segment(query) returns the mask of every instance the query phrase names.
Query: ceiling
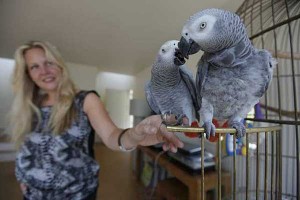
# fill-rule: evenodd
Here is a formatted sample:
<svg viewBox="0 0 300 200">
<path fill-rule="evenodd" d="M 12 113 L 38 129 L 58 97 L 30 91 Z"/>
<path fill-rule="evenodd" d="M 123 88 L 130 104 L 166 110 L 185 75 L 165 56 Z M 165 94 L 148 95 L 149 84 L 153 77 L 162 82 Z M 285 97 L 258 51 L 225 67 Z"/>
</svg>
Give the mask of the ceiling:
<svg viewBox="0 0 300 200">
<path fill-rule="evenodd" d="M 168 40 L 179 39 L 182 26 L 189 16 L 202 9 L 212 7 L 222 8 L 234 11 L 240 6 L 243 0 L 211 0 L 207 1 L 201 0 L 118 0 L 51 0 L 0 0 L 0 57 L 8 58 L 12 58 L 15 48 L 21 44 L 29 40 L 47 40 L 56 46 L 60 51 L 67 62 L 81 64 L 87 66 L 94 66 L 98 68 L 102 71 L 114 72 L 133 75 L 150 66 L 154 60 L 158 50 L 163 43 Z"/>
</svg>

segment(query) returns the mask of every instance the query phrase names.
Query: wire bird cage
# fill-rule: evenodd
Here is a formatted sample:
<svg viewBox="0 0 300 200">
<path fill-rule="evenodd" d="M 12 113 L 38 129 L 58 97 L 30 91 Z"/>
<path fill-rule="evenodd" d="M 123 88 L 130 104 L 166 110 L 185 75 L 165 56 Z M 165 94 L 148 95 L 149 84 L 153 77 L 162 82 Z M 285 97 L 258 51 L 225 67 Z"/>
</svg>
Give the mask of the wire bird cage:
<svg viewBox="0 0 300 200">
<path fill-rule="evenodd" d="M 233 142 L 234 154 L 229 160 L 222 156 L 221 148 L 221 139 L 217 143 L 218 199 L 273 199 L 300 200 L 300 155 L 299 148 L 300 140 L 299 136 L 300 98 L 300 7 L 300 0 L 246 0 L 237 11 L 247 28 L 248 34 L 255 48 L 266 49 L 270 51 L 276 59 L 278 63 L 273 75 L 272 83 L 260 103 L 260 107 L 264 110 L 264 115 L 259 118 L 247 118 L 247 120 L 254 121 L 256 126 L 264 126 L 251 129 L 247 129 L 246 140 L 246 156 L 236 156 L 236 140 L 234 136 Z M 223 197 L 221 189 L 221 177 L 222 169 L 227 168 L 232 173 L 232 192 L 230 196 Z M 203 128 L 189 128 L 167 127 L 169 131 L 190 132 L 199 132 L 202 136 Z M 235 133 L 235 129 L 217 129 L 216 134 Z M 251 152 L 249 148 L 249 142 L 256 142 L 256 149 Z M 204 181 L 205 175 L 204 170 L 202 171 Z M 202 193 L 202 199 L 205 199 L 205 194 Z M 204 188 L 206 185 L 202 185 L 202 192 Z M 202 146 L 204 146 L 204 140 L 202 140 Z M 202 161 L 202 169 L 204 168 Z"/>
<path fill-rule="evenodd" d="M 300 99 L 300 5 L 300 0 L 246 0 L 236 12 L 243 20 L 247 28 L 249 36 L 255 47 L 269 50 L 277 60 L 278 64 L 273 76 L 273 80 L 264 98 L 261 99 L 261 105 L 264 109 L 265 119 L 254 119 L 257 121 L 282 124 L 282 134 L 278 135 L 281 148 L 282 169 L 279 175 L 282 179 L 280 191 L 276 191 L 281 193 L 283 198 L 288 199 L 300 199 L 300 157 L 299 148 L 300 140 L 299 135 Z M 267 154 L 262 148 L 258 155 Z M 273 139 L 271 137 L 270 144 Z M 271 192 L 270 188 L 266 188 Z"/>
<path fill-rule="evenodd" d="M 218 185 L 217 190 L 217 195 L 219 200 L 224 199 L 224 200 L 231 199 L 235 200 L 246 199 L 282 199 L 281 184 L 281 173 L 282 166 L 280 149 L 281 149 L 280 139 L 278 139 L 281 134 L 281 125 L 273 126 L 254 128 L 246 128 L 246 156 L 237 156 L 237 142 L 236 137 L 233 137 L 233 151 L 234 153 L 232 157 L 226 157 L 222 156 L 222 142 L 221 137 L 223 137 L 227 134 L 235 134 L 237 130 L 230 128 L 217 128 L 216 133 L 219 137 L 217 144 L 217 164 L 216 168 L 218 173 L 217 180 Z M 223 190 L 225 185 L 231 184 L 231 183 L 222 183 L 222 171 L 229 167 L 227 170 L 232 172 L 232 182 L 233 190 L 231 194 L 225 193 Z M 201 138 L 203 138 L 204 128 L 183 127 L 173 126 L 167 126 L 168 131 L 177 132 L 182 132 L 186 131 L 191 132 L 196 132 L 200 134 Z M 197 199 L 206 200 L 205 188 L 204 151 L 201 151 L 201 197 L 197 197 Z M 256 158 L 249 148 L 251 139 L 256 136 L 256 142 L 257 140 Z M 264 145 L 265 153 L 262 155 L 257 146 Z M 264 167 L 260 165 L 261 161 L 260 157 L 264 157 Z M 205 140 L 201 139 L 201 147 L 205 146 Z M 262 134 L 264 142 L 259 138 Z M 262 176 L 260 175 L 261 171 L 265 172 Z M 224 158 L 233 158 L 231 159 L 226 159 L 224 163 Z M 269 140 L 270 136 L 272 139 L 270 143 Z"/>
</svg>

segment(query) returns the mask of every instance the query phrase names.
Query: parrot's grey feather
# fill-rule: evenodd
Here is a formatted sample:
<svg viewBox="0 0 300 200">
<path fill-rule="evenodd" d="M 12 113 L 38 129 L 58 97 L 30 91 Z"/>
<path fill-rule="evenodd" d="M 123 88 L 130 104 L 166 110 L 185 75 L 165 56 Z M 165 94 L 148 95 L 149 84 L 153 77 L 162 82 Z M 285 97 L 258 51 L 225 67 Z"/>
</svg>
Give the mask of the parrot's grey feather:
<svg viewBox="0 0 300 200">
<path fill-rule="evenodd" d="M 256 49 L 251 43 L 248 37 L 246 29 L 239 16 L 232 12 L 214 8 L 201 11 L 191 16 L 184 26 L 182 32 L 182 36 L 179 46 L 179 51 L 185 58 L 196 51 L 190 51 L 192 44 L 204 52 L 197 65 L 196 86 L 197 95 L 200 108 L 200 117 L 204 124 L 204 128 L 207 134 L 214 134 L 214 127 L 211 121 L 213 117 L 219 120 L 228 120 L 229 125 L 237 129 L 237 137 L 245 135 L 245 127 L 241 121 L 265 93 L 271 81 L 276 62 L 268 51 Z"/>
<path fill-rule="evenodd" d="M 182 63 L 177 61 L 176 60 L 176 53 L 178 49 L 178 41 L 174 40 L 169 41 L 162 45 L 154 63 L 153 62 L 151 73 L 151 79 L 149 83 L 145 86 L 145 91 L 148 103 L 151 108 L 155 113 L 160 114 L 171 113 L 179 116 L 178 123 L 185 115 L 189 120 L 190 125 L 193 121 L 197 120 L 196 115 L 197 112 L 194 106 L 198 106 L 196 102 L 196 96 L 195 87 L 191 72 L 188 72 L 188 68 L 183 65 L 178 66 L 174 63 Z"/>
<path fill-rule="evenodd" d="M 179 68 L 182 79 L 185 83 L 190 92 L 190 94 L 192 98 L 194 107 L 196 112 L 197 118 L 198 121 L 199 119 L 198 112 L 200 109 L 199 104 L 197 100 L 197 95 L 196 91 L 195 84 L 191 71 L 187 69 L 187 67 L 183 65 L 184 66 L 180 66 Z"/>
<path fill-rule="evenodd" d="M 198 66 L 197 70 L 196 81 L 195 85 L 198 87 L 196 87 L 197 97 L 197 101 L 199 105 L 200 110 L 201 109 L 202 101 L 202 90 L 205 82 L 206 76 L 207 78 L 208 66 L 209 66 L 208 62 L 204 62 L 203 59 L 200 59 L 197 65 Z"/>
<path fill-rule="evenodd" d="M 160 112 L 159 107 L 158 107 L 154 97 L 153 96 L 151 92 L 151 88 L 150 81 L 148 81 L 145 85 L 145 89 L 146 99 L 150 108 L 151 108 L 155 113 L 160 114 Z"/>
<path fill-rule="evenodd" d="M 220 67 L 225 66 L 230 67 L 234 67 L 246 61 L 246 60 L 250 55 L 251 57 L 251 46 L 247 46 L 247 42 L 243 40 L 241 40 L 236 46 L 232 46 L 232 47 L 221 50 L 217 52 L 211 53 L 205 53 L 204 57 L 211 65 L 220 66 Z"/>
<path fill-rule="evenodd" d="M 256 62 L 261 63 L 262 67 L 262 77 L 261 86 L 257 92 L 256 95 L 258 98 L 262 97 L 268 88 L 269 84 L 271 83 L 272 77 L 272 73 L 273 69 L 276 65 L 277 62 L 273 59 L 271 55 L 268 51 L 264 50 L 260 50 L 258 53 L 259 55 L 256 61 Z"/>
</svg>

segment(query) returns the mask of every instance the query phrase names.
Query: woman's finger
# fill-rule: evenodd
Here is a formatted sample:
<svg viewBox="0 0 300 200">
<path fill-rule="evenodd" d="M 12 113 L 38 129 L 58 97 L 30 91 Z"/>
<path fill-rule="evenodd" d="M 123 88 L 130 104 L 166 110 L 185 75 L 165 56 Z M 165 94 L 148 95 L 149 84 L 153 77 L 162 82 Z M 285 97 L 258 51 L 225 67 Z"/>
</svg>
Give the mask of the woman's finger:
<svg viewBox="0 0 300 200">
<path fill-rule="evenodd" d="M 167 143 L 162 144 L 164 145 L 162 146 L 164 151 L 168 151 L 169 149 L 169 143 L 165 142 Z"/>
<path fill-rule="evenodd" d="M 174 144 L 174 146 L 181 148 L 184 146 L 183 142 L 172 132 L 165 132 L 161 134 L 163 135 L 163 136 L 168 143 L 170 143 Z"/>
<path fill-rule="evenodd" d="M 171 152 L 176 153 L 177 151 L 177 147 L 173 144 L 171 142 L 170 147 Z"/>
</svg>

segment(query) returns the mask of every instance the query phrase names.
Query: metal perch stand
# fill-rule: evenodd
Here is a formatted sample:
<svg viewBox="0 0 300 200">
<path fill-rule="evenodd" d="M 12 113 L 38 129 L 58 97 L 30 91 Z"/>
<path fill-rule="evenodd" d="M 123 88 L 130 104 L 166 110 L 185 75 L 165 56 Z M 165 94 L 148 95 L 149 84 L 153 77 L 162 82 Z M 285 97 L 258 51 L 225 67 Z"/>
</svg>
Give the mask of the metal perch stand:
<svg viewBox="0 0 300 200">
<path fill-rule="evenodd" d="M 271 199 L 281 199 L 282 195 L 281 185 L 282 181 L 282 164 L 281 143 L 279 135 L 281 134 L 281 125 L 276 126 L 265 127 L 251 128 L 246 128 L 246 183 L 245 200 L 249 199 L 249 167 L 249 147 L 248 134 L 257 134 L 257 143 L 258 141 L 259 134 L 265 134 L 265 161 L 263 191 L 264 199 L 268 199 L 268 193 L 272 194 L 271 195 Z M 190 132 L 199 133 L 199 137 L 203 138 L 204 128 L 189 127 L 183 126 L 167 126 L 167 130 L 171 132 Z M 221 141 L 219 138 L 217 148 L 217 159 L 218 181 L 218 199 L 221 200 L 222 196 L 221 185 L 221 179 L 222 175 L 221 166 Z M 236 168 L 236 137 L 233 137 L 233 180 L 233 188 L 232 195 L 231 199 L 237 200 L 237 193 L 236 176 L 237 172 Z M 257 144 L 256 171 L 257 172 L 256 179 L 256 199 L 260 199 L 258 194 L 261 192 L 260 183 L 259 178 L 260 180 L 259 156 L 259 145 Z M 202 199 L 205 200 L 204 187 L 205 187 L 204 182 L 205 175 L 204 170 L 204 151 L 201 151 L 201 180 L 202 178 L 201 189 Z M 232 128 L 217 128 L 215 133 L 220 136 L 227 133 L 234 134 L 236 133 L 236 130 Z M 268 153 L 269 146 L 271 144 L 272 152 L 271 156 Z M 201 143 L 201 147 L 204 147 L 204 141 L 202 138 Z M 268 157 L 271 157 L 271 163 L 269 167 Z M 271 170 L 271 177 L 268 177 L 268 171 Z M 271 141 L 268 140 L 269 136 L 271 137 Z M 270 191 L 267 190 L 270 184 Z"/>
</svg>

